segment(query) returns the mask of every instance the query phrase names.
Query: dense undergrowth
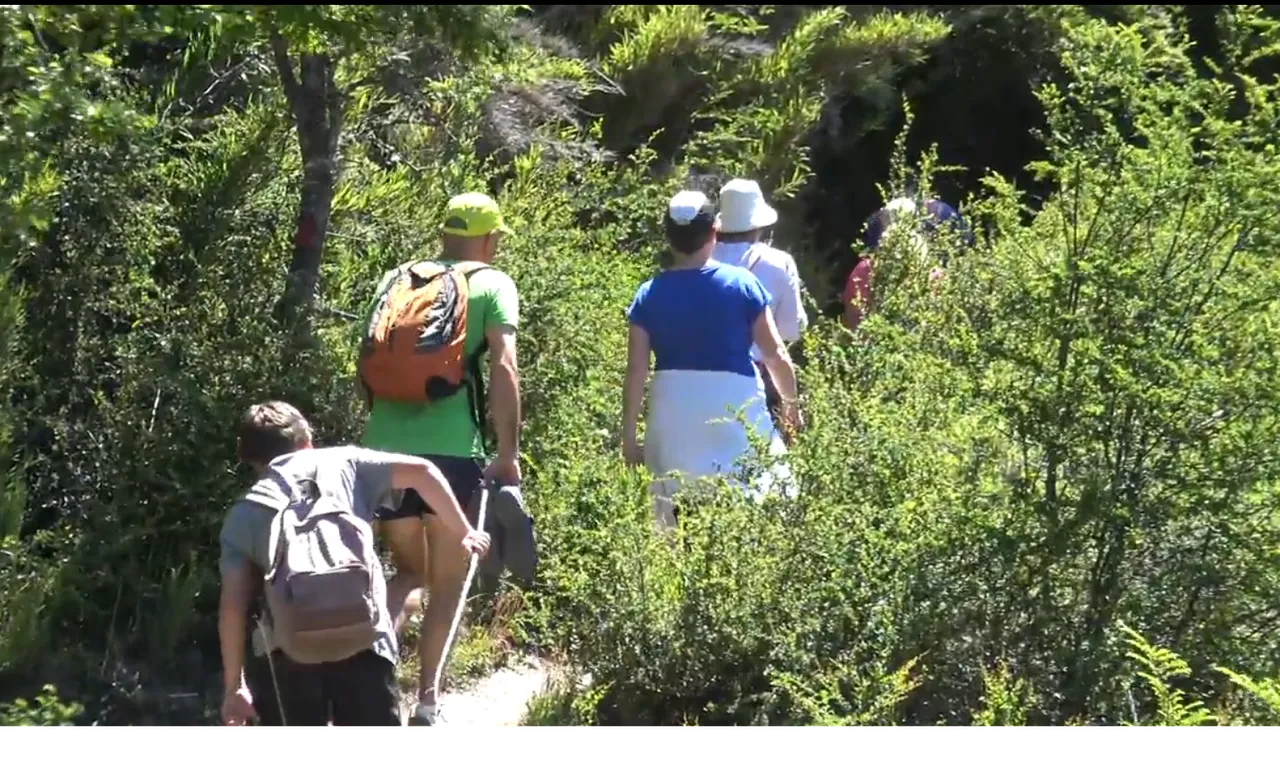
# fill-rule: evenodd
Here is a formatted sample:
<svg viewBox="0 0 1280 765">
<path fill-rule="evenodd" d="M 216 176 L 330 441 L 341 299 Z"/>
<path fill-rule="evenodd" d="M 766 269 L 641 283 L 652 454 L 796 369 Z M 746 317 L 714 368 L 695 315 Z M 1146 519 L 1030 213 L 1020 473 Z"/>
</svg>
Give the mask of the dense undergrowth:
<svg viewBox="0 0 1280 765">
<path fill-rule="evenodd" d="M 7 698 L 61 692 L 0 710 L 0 722 L 193 722 L 216 710 L 216 527 L 248 477 L 232 463 L 231 423 L 250 401 L 283 396 L 310 413 L 325 444 L 357 438 L 363 413 L 352 389 L 352 318 L 383 268 L 433 250 L 443 201 L 463 188 L 493 190 L 516 230 L 499 257 L 520 288 L 526 494 L 537 521 L 543 578 L 519 614 L 503 616 L 500 639 L 551 652 L 593 682 L 539 700 L 534 719 L 590 723 L 895 724 L 1258 723 L 1276 720 L 1280 563 L 1276 250 L 1280 204 L 1271 53 L 1280 37 L 1265 14 L 1237 6 L 1215 27 L 1216 58 L 1194 55 L 1178 10 L 1095 18 L 1082 7 L 967 6 L 950 15 L 707 6 L 595 6 L 577 16 L 566 10 L 303 6 L 298 10 L 0 7 L 0 390 L 0 667 Z M 653 534 L 642 477 L 622 467 L 617 440 L 627 301 L 663 254 L 658 223 L 665 198 L 682 185 L 705 187 L 748 172 L 785 200 L 778 240 L 794 249 L 812 293 L 801 375 L 809 426 L 788 458 L 803 491 L 750 507 L 726 492 L 705 495 L 672 541 Z M 940 290 L 927 289 L 927 265 L 891 241 L 877 263 L 878 312 L 853 336 L 821 313 L 848 255 L 803 235 L 804 207 L 818 195 L 810 148 L 833 152 L 832 131 L 866 137 L 901 104 L 901 76 L 926 64 L 966 29 L 1012 14 L 1055 54 L 1035 78 L 1038 157 L 1014 178 L 917 150 L 910 123 L 879 180 L 888 194 L 913 175 L 980 178 L 963 206 L 981 234 L 975 249 L 954 253 Z M 316 161 L 335 170 L 314 296 L 298 291 L 311 254 L 297 229 L 315 207 Z M 301 73 L 318 71 L 332 149 L 298 138 L 307 95 L 282 79 L 281 48 Z M 477 627 L 472 668 L 498 661 Z M 881 115 L 846 125 L 838 117 L 854 101 Z M 285 295 L 302 302 L 297 315 L 279 310 Z"/>
</svg>

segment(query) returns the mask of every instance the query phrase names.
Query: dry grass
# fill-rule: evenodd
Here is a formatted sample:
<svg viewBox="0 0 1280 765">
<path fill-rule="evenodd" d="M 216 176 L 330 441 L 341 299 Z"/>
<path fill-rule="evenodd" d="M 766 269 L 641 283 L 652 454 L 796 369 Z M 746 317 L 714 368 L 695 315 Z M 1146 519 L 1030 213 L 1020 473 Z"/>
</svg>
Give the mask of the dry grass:
<svg viewBox="0 0 1280 765">
<path fill-rule="evenodd" d="M 518 651 L 515 638 L 510 628 L 513 618 L 523 607 L 523 599 L 518 591 L 504 591 L 499 594 L 489 607 L 484 596 L 474 596 L 453 644 L 442 682 L 443 690 L 454 690 L 468 687 L 506 665 Z M 400 637 L 400 662 L 397 673 L 399 687 L 404 695 L 413 695 L 417 693 L 419 664 L 417 645 L 421 628 L 423 603 L 415 593 L 406 607 L 412 614 Z"/>
</svg>

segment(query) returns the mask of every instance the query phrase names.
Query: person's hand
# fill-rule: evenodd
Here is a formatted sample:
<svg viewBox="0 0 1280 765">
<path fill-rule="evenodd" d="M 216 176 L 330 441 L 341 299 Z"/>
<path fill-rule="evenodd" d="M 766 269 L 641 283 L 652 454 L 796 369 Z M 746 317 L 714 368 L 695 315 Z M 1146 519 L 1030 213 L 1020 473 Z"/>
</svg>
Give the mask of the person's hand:
<svg viewBox="0 0 1280 765">
<path fill-rule="evenodd" d="M 629 467 L 634 468 L 644 463 L 644 451 L 643 446 L 633 437 L 624 440 L 623 447 L 623 457 Z"/>
<path fill-rule="evenodd" d="M 519 486 L 522 479 L 520 464 L 516 457 L 505 458 L 500 456 L 488 465 L 483 472 L 483 477 L 485 481 L 505 486 Z"/>
<path fill-rule="evenodd" d="M 476 530 L 472 530 L 466 535 L 462 541 L 463 547 L 470 553 L 475 554 L 482 558 L 486 556 L 489 549 L 491 540 L 489 534 L 485 532 Z"/>
<path fill-rule="evenodd" d="M 244 726 L 258 717 L 253 707 L 251 694 L 246 687 L 242 686 L 236 690 L 225 695 L 221 709 L 221 716 L 224 724 L 230 726 Z"/>
<path fill-rule="evenodd" d="M 798 405 L 794 403 L 784 402 L 780 403 L 779 414 L 781 434 L 785 444 L 789 447 L 793 445 L 796 437 L 805 425 L 803 415 Z"/>
<path fill-rule="evenodd" d="M 934 267 L 930 272 L 928 278 L 928 284 L 931 295 L 937 295 L 941 283 L 945 276 L 945 271 L 940 267 Z"/>
</svg>

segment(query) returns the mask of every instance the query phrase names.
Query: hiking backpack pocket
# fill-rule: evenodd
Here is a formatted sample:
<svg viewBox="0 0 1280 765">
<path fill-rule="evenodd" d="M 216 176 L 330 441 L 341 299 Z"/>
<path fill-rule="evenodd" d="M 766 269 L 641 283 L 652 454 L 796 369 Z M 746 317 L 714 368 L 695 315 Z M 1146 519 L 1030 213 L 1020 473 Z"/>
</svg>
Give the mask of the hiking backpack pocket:
<svg viewBox="0 0 1280 765">
<path fill-rule="evenodd" d="M 464 349 L 467 331 L 469 291 L 468 277 L 487 266 L 477 263 L 450 265 L 424 261 L 403 266 L 388 279 L 379 295 L 361 344 L 358 365 L 359 378 L 371 397 L 393 401 L 426 403 L 446 398 L 458 392 L 466 382 L 469 362 Z"/>
<path fill-rule="evenodd" d="M 274 644 L 299 663 L 336 662 L 372 648 L 377 637 L 380 610 L 377 600 L 374 577 L 382 576 L 369 524 L 325 495 L 312 504 L 295 500 L 273 520 L 269 551 L 272 568 L 265 578 L 265 594 L 271 618 Z"/>
</svg>

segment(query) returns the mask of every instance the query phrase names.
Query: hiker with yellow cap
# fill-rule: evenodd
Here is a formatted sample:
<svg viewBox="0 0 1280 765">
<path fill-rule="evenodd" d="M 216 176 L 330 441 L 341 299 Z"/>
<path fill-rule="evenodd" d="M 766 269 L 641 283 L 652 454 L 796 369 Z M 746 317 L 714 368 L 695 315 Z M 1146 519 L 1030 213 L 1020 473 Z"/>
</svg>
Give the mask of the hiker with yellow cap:
<svg viewBox="0 0 1280 765">
<path fill-rule="evenodd" d="M 475 192 L 453 197 L 445 208 L 439 259 L 407 262 L 386 274 L 373 299 L 360 348 L 358 376 L 371 406 L 362 444 L 369 448 L 423 457 L 440 469 L 471 522 L 477 524 L 479 489 L 486 481 L 493 486 L 486 515 L 500 561 L 530 577 L 533 558 L 532 530 L 520 499 L 519 433 L 521 418 L 516 346 L 519 305 L 516 285 L 492 264 L 503 236 L 511 233 L 495 200 Z M 377 516 L 384 538 L 398 560 L 412 559 L 418 564 L 396 575 L 388 584 L 388 599 L 398 629 L 403 626 L 410 595 L 425 584 L 429 594 L 419 644 L 419 701 L 409 724 L 434 725 L 437 721 L 437 689 L 431 685 L 448 639 L 452 618 L 467 576 L 468 561 L 454 527 L 442 522 L 442 508 L 431 507 L 414 491 L 405 491 L 395 507 L 381 508 Z M 486 407 L 480 360 L 487 351 L 489 359 L 489 407 L 497 440 L 495 458 L 487 464 Z"/>
</svg>

